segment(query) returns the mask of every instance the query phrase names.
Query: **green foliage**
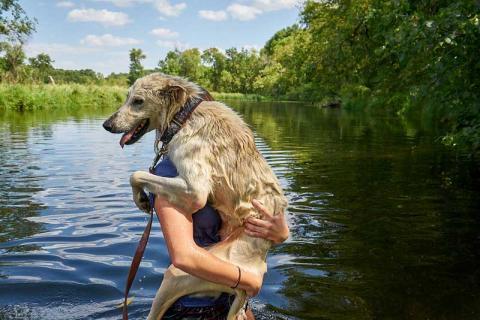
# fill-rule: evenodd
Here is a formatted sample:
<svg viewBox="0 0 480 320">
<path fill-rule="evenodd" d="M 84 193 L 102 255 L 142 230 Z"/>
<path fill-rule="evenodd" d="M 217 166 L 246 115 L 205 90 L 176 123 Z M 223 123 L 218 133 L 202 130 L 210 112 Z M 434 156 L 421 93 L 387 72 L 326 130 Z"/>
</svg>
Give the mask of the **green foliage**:
<svg viewBox="0 0 480 320">
<path fill-rule="evenodd" d="M 180 70 L 180 75 L 184 76 L 188 76 L 192 81 L 199 82 L 202 76 L 201 55 L 199 49 L 193 48 L 195 49 L 188 49 L 182 52 L 179 58 Z"/>
<path fill-rule="evenodd" d="M 126 73 L 111 73 L 111 74 L 104 78 L 104 80 L 102 84 L 113 86 L 126 87 L 128 86 L 128 74 Z"/>
<path fill-rule="evenodd" d="M 478 150 L 479 146 L 480 102 L 480 64 L 477 57 L 480 47 L 479 4 L 474 1 L 450 1 L 434 0 L 412 1 L 333 0 L 321 2 L 308 0 L 301 14 L 305 31 L 311 35 L 302 67 L 313 67 L 313 71 L 307 81 L 322 95 L 340 96 L 349 102 L 362 101 L 375 108 L 389 109 L 399 113 L 414 112 L 427 113 L 440 122 L 448 134 L 443 141 L 451 145 L 461 145 Z"/>
<path fill-rule="evenodd" d="M 111 108 L 120 105 L 124 99 L 126 92 L 126 88 L 110 86 L 80 85 L 34 85 L 12 84 L 2 84 L 0 87 L 0 109 L 23 111 L 43 109 L 45 110 L 54 109 L 63 109 L 92 108 Z"/>
<path fill-rule="evenodd" d="M 182 52 L 178 50 L 168 52 L 165 59 L 159 61 L 159 70 L 167 74 L 171 74 L 186 77 L 206 87 L 211 88 L 216 91 L 220 91 L 246 93 L 255 93 L 254 82 L 264 64 L 258 52 L 244 49 L 240 50 L 233 48 L 227 49 L 225 55 L 218 48 L 211 48 L 201 52 L 197 49 L 189 49 Z"/>
<path fill-rule="evenodd" d="M 264 66 L 263 62 L 257 51 L 253 50 L 245 50 L 247 49 L 238 50 L 235 48 L 226 49 L 226 71 L 231 75 L 230 78 L 226 72 L 225 77 L 226 82 L 225 85 L 228 92 L 232 92 L 249 93 L 256 92 L 254 86 L 255 79 L 258 75 L 260 71 Z"/>
<path fill-rule="evenodd" d="M 224 82 L 222 79 L 222 74 L 226 72 L 226 67 L 227 61 L 226 57 L 219 49 L 215 48 L 210 48 L 203 52 L 201 58 L 203 63 L 206 67 L 205 70 L 205 77 L 208 82 L 208 86 L 214 91 L 224 91 Z"/>
<path fill-rule="evenodd" d="M 24 43 L 27 37 L 35 31 L 36 20 L 29 18 L 17 0 L 0 0 L 0 44 L 7 43 Z"/>
<path fill-rule="evenodd" d="M 28 58 L 29 64 L 33 71 L 32 77 L 39 82 L 46 83 L 51 82 L 50 78 L 54 70 L 53 65 L 53 61 L 48 54 L 42 53 L 34 57 Z"/>
<path fill-rule="evenodd" d="M 270 101 L 273 100 L 269 97 L 264 96 L 256 94 L 250 94 L 234 93 L 214 92 L 210 92 L 215 99 L 216 100 L 230 100 L 251 101 Z"/>
<path fill-rule="evenodd" d="M 143 76 L 144 74 L 144 69 L 141 63 L 141 60 L 145 59 L 146 55 L 143 53 L 141 49 L 137 49 L 133 48 L 134 49 L 131 49 L 129 54 L 130 56 L 130 64 L 128 80 L 129 85 L 132 85 L 135 81 L 137 79 Z"/>
<path fill-rule="evenodd" d="M 3 43 L 2 47 L 4 52 L 4 56 L 0 58 L 0 64 L 2 72 L 1 79 L 11 82 L 18 82 L 25 78 L 26 71 L 25 68 L 24 63 L 26 56 L 21 45 L 17 44 Z"/>
<path fill-rule="evenodd" d="M 52 77 L 57 84 L 66 84 L 70 83 L 83 84 L 103 84 L 103 75 L 94 71 L 90 69 L 73 70 L 55 69 L 51 71 Z"/>
<path fill-rule="evenodd" d="M 159 61 L 159 66 L 160 70 L 166 74 L 175 75 L 181 75 L 181 70 L 180 57 L 182 53 L 177 49 L 173 50 L 175 51 L 169 51 L 166 56 L 165 59 Z"/>
</svg>

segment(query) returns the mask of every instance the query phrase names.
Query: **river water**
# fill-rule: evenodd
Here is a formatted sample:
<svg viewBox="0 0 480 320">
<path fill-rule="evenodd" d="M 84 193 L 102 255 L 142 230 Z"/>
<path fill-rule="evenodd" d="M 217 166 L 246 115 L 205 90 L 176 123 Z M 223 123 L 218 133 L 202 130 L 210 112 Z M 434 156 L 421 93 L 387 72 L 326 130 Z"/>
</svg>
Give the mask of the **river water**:
<svg viewBox="0 0 480 320">
<path fill-rule="evenodd" d="M 299 104 L 230 102 L 255 130 L 257 145 L 277 174 L 289 200 L 288 218 L 292 237 L 269 253 L 268 270 L 261 293 L 251 302 L 258 319 L 480 319 L 480 199 L 479 168 L 466 158 L 444 149 L 438 141 L 436 127 L 415 119 L 411 121 L 384 114 L 376 115 L 338 110 L 327 110 Z M 112 110 L 78 110 L 73 113 L 65 111 L 22 113 L 0 112 L 0 319 L 119 319 L 121 298 L 130 261 L 147 219 L 132 203 L 128 178 L 133 171 L 147 168 L 152 158 L 153 134 L 148 135 L 140 142 L 123 150 L 118 145 L 118 137 L 105 132 L 100 124 Z M 132 291 L 131 319 L 144 319 L 168 263 L 168 257 L 163 237 L 156 221 L 146 254 Z"/>
</svg>

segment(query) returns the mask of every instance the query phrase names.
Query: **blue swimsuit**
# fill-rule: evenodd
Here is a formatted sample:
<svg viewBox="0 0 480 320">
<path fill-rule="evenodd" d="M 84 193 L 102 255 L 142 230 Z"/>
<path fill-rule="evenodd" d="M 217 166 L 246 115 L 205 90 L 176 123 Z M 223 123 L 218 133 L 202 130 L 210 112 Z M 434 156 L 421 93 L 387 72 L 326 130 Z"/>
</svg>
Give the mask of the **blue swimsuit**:
<svg viewBox="0 0 480 320">
<path fill-rule="evenodd" d="M 234 297 L 225 293 L 223 293 L 218 299 L 204 297 L 206 298 L 184 296 L 176 301 L 169 309 L 162 319 L 226 319 L 229 310 Z M 219 231 L 221 226 L 221 218 L 215 209 L 207 204 L 205 207 L 192 215 L 193 225 L 193 236 L 197 245 L 201 247 L 206 247 L 214 244 L 220 241 Z M 178 176 L 178 172 L 173 164 L 167 156 L 154 169 L 154 174 L 160 176 L 172 178 Z M 154 197 L 150 193 L 150 201 L 153 208 Z"/>
<path fill-rule="evenodd" d="M 194 230 L 193 231 L 194 239 L 197 245 L 201 247 L 206 247 L 221 241 L 220 240 L 219 232 L 221 225 L 221 219 L 216 210 L 207 204 L 204 208 L 192 215 L 193 225 Z M 154 169 L 154 174 L 160 176 L 171 178 L 178 176 L 178 173 L 174 165 L 167 156 Z M 153 196 L 150 194 L 151 204 L 153 208 Z"/>
</svg>

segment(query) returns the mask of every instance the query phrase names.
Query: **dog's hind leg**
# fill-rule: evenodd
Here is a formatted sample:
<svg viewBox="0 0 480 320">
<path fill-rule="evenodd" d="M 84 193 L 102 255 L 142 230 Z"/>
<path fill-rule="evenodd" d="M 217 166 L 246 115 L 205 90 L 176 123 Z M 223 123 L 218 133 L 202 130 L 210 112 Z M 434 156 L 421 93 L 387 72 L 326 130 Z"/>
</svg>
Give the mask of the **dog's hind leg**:
<svg viewBox="0 0 480 320">
<path fill-rule="evenodd" d="M 161 319 L 170 306 L 181 297 L 184 296 L 196 293 L 207 292 L 225 292 L 231 294 L 237 294 L 229 313 L 228 320 L 234 320 L 237 314 L 245 302 L 246 298 L 246 293 L 242 290 L 234 290 L 226 286 L 209 282 L 188 274 L 172 266 L 170 266 L 165 275 L 161 285 L 155 297 L 149 314 L 147 320 L 156 320 Z"/>
<path fill-rule="evenodd" d="M 229 320 L 233 319 L 237 320 L 241 320 L 245 318 L 245 315 L 240 314 L 242 308 L 245 304 L 247 297 L 246 292 L 243 290 L 235 290 L 236 292 L 236 296 L 230 308 L 229 315 L 228 313 L 227 320 Z"/>
</svg>

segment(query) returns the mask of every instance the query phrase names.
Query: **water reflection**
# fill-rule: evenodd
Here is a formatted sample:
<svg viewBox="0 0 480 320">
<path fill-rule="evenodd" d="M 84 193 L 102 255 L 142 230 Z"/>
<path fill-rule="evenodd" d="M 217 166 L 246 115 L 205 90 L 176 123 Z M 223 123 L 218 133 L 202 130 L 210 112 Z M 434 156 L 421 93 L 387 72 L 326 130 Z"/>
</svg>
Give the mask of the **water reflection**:
<svg viewBox="0 0 480 320">
<path fill-rule="evenodd" d="M 361 114 L 335 110 L 325 110 L 299 104 L 267 103 L 231 103 L 255 129 L 257 145 L 277 174 L 290 201 L 288 217 L 293 235 L 288 242 L 273 249 L 268 259 L 269 269 L 262 291 L 253 304 L 258 319 L 476 319 L 480 314 L 480 217 L 478 167 L 440 147 L 435 141 L 436 129 L 428 124 L 384 115 Z M 76 110 L 75 114 L 61 110 L 56 112 L 0 113 L 0 318 L 64 319 L 67 311 L 70 319 L 119 319 L 120 311 L 116 306 L 120 301 L 130 260 L 146 221 L 130 200 L 129 173 L 151 164 L 152 134 L 140 143 L 121 151 L 115 137 L 101 129 L 101 122 L 111 111 Z M 143 319 L 168 263 L 167 251 L 157 224 L 133 289 L 132 319 Z"/>
<path fill-rule="evenodd" d="M 290 183 L 286 186 L 290 197 L 290 214 L 292 218 L 292 241 L 278 249 L 295 257 L 287 263 L 275 266 L 286 277 L 280 290 L 288 304 L 271 304 L 271 308 L 282 313 L 304 319 L 369 319 L 373 318 L 452 319 L 474 319 L 480 316 L 480 213 L 478 166 L 465 160 L 457 159 L 436 143 L 436 129 L 426 123 L 402 121 L 390 116 L 350 113 L 338 110 L 325 110 L 294 105 L 270 104 L 259 108 L 257 104 L 242 103 L 235 106 L 274 150 L 289 150 L 294 159 L 283 173 Z"/>
<path fill-rule="evenodd" d="M 42 231 L 41 226 L 27 219 L 36 215 L 42 208 L 42 204 L 37 202 L 33 199 L 32 195 L 42 190 L 37 180 L 41 178 L 41 173 L 38 172 L 38 168 L 35 164 L 35 155 L 31 154 L 28 149 L 29 133 L 21 128 L 16 128 L 12 130 L 8 130 L 0 127 L 0 163 L 0 222 L 0 243 L 29 236 L 38 233 Z M 22 250 L 20 247 L 15 250 Z"/>
</svg>

